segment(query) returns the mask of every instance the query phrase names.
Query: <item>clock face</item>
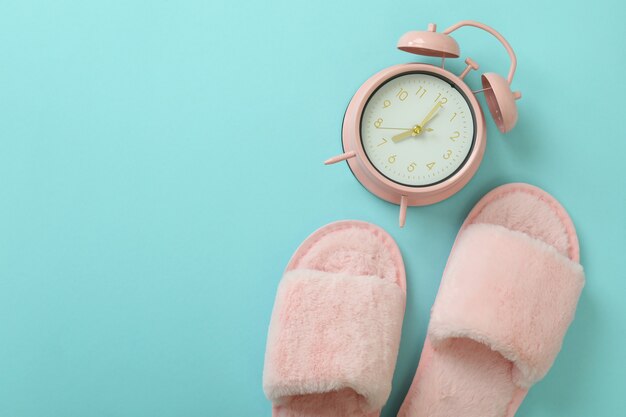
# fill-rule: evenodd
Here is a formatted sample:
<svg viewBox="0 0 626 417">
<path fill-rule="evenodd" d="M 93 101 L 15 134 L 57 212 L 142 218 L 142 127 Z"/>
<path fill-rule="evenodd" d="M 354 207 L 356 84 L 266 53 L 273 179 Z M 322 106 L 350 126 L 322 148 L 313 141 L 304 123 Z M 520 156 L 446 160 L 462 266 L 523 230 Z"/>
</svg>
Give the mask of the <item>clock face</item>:
<svg viewBox="0 0 626 417">
<path fill-rule="evenodd" d="M 401 75 L 391 79 L 379 87 L 369 99 L 363 111 L 360 130 L 363 147 L 370 162 L 382 175 L 395 182 L 406 186 L 421 187 L 436 184 L 452 176 L 466 161 L 473 147 L 475 139 L 475 115 L 465 95 L 448 80 L 425 72 L 413 72 Z"/>
</svg>

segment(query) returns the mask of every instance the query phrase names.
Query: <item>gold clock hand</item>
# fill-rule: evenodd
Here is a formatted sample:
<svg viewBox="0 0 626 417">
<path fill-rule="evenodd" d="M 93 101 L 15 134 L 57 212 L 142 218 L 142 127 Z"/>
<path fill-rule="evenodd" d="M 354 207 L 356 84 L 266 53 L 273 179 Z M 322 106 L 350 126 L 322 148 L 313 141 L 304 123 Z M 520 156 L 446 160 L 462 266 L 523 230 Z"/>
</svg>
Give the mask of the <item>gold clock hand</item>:
<svg viewBox="0 0 626 417">
<path fill-rule="evenodd" d="M 416 134 L 413 129 L 411 129 L 407 131 L 396 135 L 391 138 L 393 142 L 397 143 L 398 142 L 409 137 L 413 136 L 417 135 Z"/>
<path fill-rule="evenodd" d="M 422 121 L 419 126 L 423 128 L 424 128 L 427 123 L 435 116 L 439 109 L 443 106 L 443 102 L 441 101 L 440 100 L 426 116 Z"/>
<path fill-rule="evenodd" d="M 406 131 L 413 130 L 415 127 L 416 126 L 409 128 L 387 127 L 378 127 L 377 129 L 395 130 L 399 130 Z M 432 129 L 423 129 L 427 131 L 432 131 Z"/>
<path fill-rule="evenodd" d="M 409 137 L 418 135 L 423 131 L 427 131 L 429 132 L 434 130 L 430 128 L 424 129 L 422 129 L 417 125 L 413 128 L 407 131 L 396 135 L 391 138 L 393 142 L 398 142 Z"/>
<path fill-rule="evenodd" d="M 398 142 L 409 137 L 414 136 L 420 135 L 424 131 L 430 131 L 433 129 L 424 129 L 425 125 L 434 117 L 443 104 L 443 101 L 439 101 L 431 110 L 422 121 L 420 124 L 415 126 L 410 130 L 392 137 L 392 142 Z"/>
</svg>

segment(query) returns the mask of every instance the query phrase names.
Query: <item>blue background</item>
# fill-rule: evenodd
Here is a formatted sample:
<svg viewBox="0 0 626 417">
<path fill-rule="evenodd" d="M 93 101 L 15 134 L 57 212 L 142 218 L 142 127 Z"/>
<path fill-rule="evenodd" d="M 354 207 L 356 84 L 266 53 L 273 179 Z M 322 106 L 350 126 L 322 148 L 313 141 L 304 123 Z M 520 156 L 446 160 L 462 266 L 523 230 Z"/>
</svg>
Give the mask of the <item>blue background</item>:
<svg viewBox="0 0 626 417">
<path fill-rule="evenodd" d="M 626 416 L 625 316 L 626 182 L 623 169 L 626 150 L 624 127 L 626 8 L 618 2 L 356 1 L 203 2 L 199 1 L 18 1 L 0 2 L 0 417 L 146 416 L 252 416 L 271 415 L 261 385 L 266 333 L 278 281 L 291 254 L 309 233 L 332 220 L 351 218 L 375 222 L 391 232 L 403 252 L 408 274 L 408 304 L 393 392 L 382 416 L 395 416 L 413 377 L 438 283 L 457 229 L 474 203 L 494 186 L 513 181 L 529 182 L 550 191 L 569 210 L 578 230 L 588 282 L 562 352 L 549 375 L 532 389 L 518 416 Z M 340 129 L 345 106 L 360 84 L 381 68 L 421 59 L 396 50 L 395 43 L 405 31 L 424 28 L 433 21 L 442 29 L 462 19 L 482 20 L 502 32 L 515 48 L 520 63 L 513 87 L 523 92 L 517 129 L 503 137 L 488 120 L 488 144 L 483 164 L 471 183 L 455 196 L 437 205 L 410 209 L 406 228 L 397 228 L 398 208 L 372 196 L 353 178 L 345 164 L 324 168 L 322 160 L 341 152 Z M 463 29 L 456 34 L 464 56 L 471 56 L 487 71 L 507 72 L 507 57 L 494 38 L 477 30 Z M 465 66 L 458 60 L 448 65 L 457 74 Z M 479 76 L 472 72 L 467 81 L 478 89 Z"/>
</svg>

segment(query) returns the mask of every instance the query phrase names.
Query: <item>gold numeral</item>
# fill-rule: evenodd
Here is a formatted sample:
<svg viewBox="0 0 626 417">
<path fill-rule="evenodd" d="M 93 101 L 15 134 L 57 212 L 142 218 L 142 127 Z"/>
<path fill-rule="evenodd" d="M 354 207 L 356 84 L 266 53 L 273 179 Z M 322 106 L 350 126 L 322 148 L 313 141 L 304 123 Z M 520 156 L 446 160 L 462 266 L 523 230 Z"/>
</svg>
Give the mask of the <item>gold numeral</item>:
<svg viewBox="0 0 626 417">
<path fill-rule="evenodd" d="M 395 163 L 396 159 L 396 156 L 398 155 L 392 154 L 394 155 L 390 155 L 388 159 L 388 162 L 391 164 Z"/>
<path fill-rule="evenodd" d="M 408 94 L 409 93 L 401 88 L 400 87 L 400 91 L 395 95 L 402 101 L 403 101 L 407 98 Z"/>
<path fill-rule="evenodd" d="M 427 164 L 426 165 L 429 170 L 433 170 L 431 169 L 435 166 L 435 162 L 431 162 Z"/>
<path fill-rule="evenodd" d="M 388 100 L 384 100 L 383 107 L 383 108 L 387 108 L 387 107 L 391 106 L 391 102 Z"/>
<path fill-rule="evenodd" d="M 377 145 L 377 147 L 383 145 L 387 143 L 387 140 L 384 138 L 382 138 L 382 142 Z"/>
<path fill-rule="evenodd" d="M 457 141 L 455 140 L 460 137 L 460 133 L 459 131 L 455 131 L 449 138 L 453 141 Z"/>
<path fill-rule="evenodd" d="M 420 86 L 416 93 L 416 95 L 419 95 L 419 98 L 423 98 L 423 97 L 427 92 L 427 90 Z M 421 92 L 421 96 L 420 94 Z"/>
<path fill-rule="evenodd" d="M 380 128 L 381 124 L 382 126 L 383 120 L 382 118 L 378 118 L 374 123 L 374 125 L 376 128 Z"/>
<path fill-rule="evenodd" d="M 438 93 L 438 95 L 435 99 L 434 102 L 437 102 L 440 97 L 441 97 L 441 93 Z"/>
<path fill-rule="evenodd" d="M 450 158 L 452 154 L 452 150 L 448 149 L 444 155 L 443 156 L 444 159 L 448 159 Z"/>
<path fill-rule="evenodd" d="M 455 111 L 450 119 L 450 122 L 452 122 L 452 120 L 456 117 L 457 113 Z"/>
<path fill-rule="evenodd" d="M 448 99 L 445 97 L 444 96 L 441 100 L 441 105 L 443 105 L 447 103 Z"/>
<path fill-rule="evenodd" d="M 407 167 L 407 171 L 409 172 L 413 172 L 414 171 L 416 167 L 416 163 L 414 162 L 413 162 Z"/>
</svg>

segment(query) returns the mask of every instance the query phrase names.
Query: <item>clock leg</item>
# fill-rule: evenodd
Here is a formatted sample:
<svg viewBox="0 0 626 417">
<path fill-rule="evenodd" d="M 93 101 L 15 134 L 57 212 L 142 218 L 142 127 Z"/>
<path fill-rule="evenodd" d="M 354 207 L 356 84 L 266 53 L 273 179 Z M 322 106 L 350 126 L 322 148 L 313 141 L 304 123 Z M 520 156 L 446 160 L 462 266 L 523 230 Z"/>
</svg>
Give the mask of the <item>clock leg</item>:
<svg viewBox="0 0 626 417">
<path fill-rule="evenodd" d="M 333 157 L 326 160 L 324 163 L 326 165 L 334 164 L 335 163 L 349 159 L 356 156 L 356 154 L 354 151 L 350 151 Z"/>
<path fill-rule="evenodd" d="M 406 219 L 406 214 L 407 210 L 408 200 L 406 195 L 402 195 L 401 198 L 400 206 L 399 221 L 399 225 L 400 227 L 404 227 Z"/>
</svg>

